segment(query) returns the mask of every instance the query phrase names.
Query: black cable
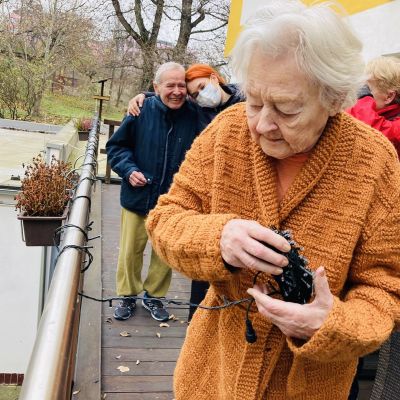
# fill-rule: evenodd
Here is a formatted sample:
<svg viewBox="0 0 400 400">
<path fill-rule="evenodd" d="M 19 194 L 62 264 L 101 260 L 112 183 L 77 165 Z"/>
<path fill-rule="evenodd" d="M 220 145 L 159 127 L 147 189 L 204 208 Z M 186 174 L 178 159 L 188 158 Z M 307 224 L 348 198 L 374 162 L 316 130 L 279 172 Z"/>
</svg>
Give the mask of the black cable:
<svg viewBox="0 0 400 400">
<path fill-rule="evenodd" d="M 98 235 L 89 239 L 87 232 L 91 231 L 93 229 L 92 226 L 94 222 L 95 221 L 91 221 L 84 229 L 77 225 L 70 223 L 65 224 L 57 228 L 54 232 L 53 241 L 58 250 L 58 245 L 56 244 L 57 236 L 64 232 L 65 229 L 71 228 L 75 228 L 79 230 L 84 236 L 85 237 L 85 241 L 88 241 L 96 239 L 101 237 L 101 235 Z"/>
<path fill-rule="evenodd" d="M 224 304 L 216 306 L 206 306 L 199 304 L 192 303 L 188 301 L 182 300 L 163 298 L 156 298 L 168 305 L 172 304 L 180 306 L 188 306 L 184 309 L 194 306 L 202 309 L 213 310 L 217 310 L 241 304 L 241 303 L 250 302 L 251 300 L 250 298 L 246 298 L 232 301 L 230 301 L 223 297 Z M 129 299 L 134 300 L 139 300 L 148 299 L 148 297 L 134 296 L 126 296 L 118 297 L 118 296 L 99 299 L 85 294 L 81 292 L 77 292 L 79 296 L 98 302 L 108 302 L 112 308 L 112 301 Z M 179 309 L 183 309 L 183 307 L 179 307 Z"/>
<path fill-rule="evenodd" d="M 251 344 L 256 342 L 257 338 L 256 332 L 249 317 L 250 308 L 255 300 L 252 298 L 249 303 L 246 309 L 246 316 L 245 323 L 246 327 L 245 334 L 246 341 Z M 277 290 L 268 282 L 268 284 L 272 290 L 266 294 L 270 296 L 281 293 Z M 262 271 L 258 271 L 255 275 L 253 279 L 253 286 L 255 286 L 257 282 L 258 277 L 261 272 Z"/>
<path fill-rule="evenodd" d="M 72 204 L 76 199 L 80 198 L 84 198 L 88 199 L 89 203 L 88 209 L 89 207 L 89 213 L 91 210 L 91 198 L 89 196 L 83 195 L 78 195 L 80 196 L 76 196 L 73 198 L 71 200 Z"/>
<path fill-rule="evenodd" d="M 57 228 L 54 233 L 54 236 L 59 235 L 66 229 L 69 228 L 75 228 L 79 230 L 84 236 L 86 241 L 90 240 L 89 239 L 87 234 L 86 231 L 79 226 L 75 225 L 76 224 L 67 223 Z"/>
<path fill-rule="evenodd" d="M 85 177 L 81 179 L 73 188 L 73 190 L 76 190 L 83 181 L 88 180 L 89 180 L 93 183 L 97 181 L 98 180 L 97 178 Z"/>
<path fill-rule="evenodd" d="M 60 256 L 65 250 L 70 248 L 78 250 L 83 252 L 88 255 L 89 260 L 86 266 L 80 270 L 81 273 L 85 272 L 89 267 L 93 261 L 94 257 L 93 256 L 89 250 L 93 248 L 93 246 L 87 246 L 71 245 L 67 245 L 62 247 L 57 256 L 55 260 L 55 264 L 57 263 L 58 259 Z"/>
</svg>

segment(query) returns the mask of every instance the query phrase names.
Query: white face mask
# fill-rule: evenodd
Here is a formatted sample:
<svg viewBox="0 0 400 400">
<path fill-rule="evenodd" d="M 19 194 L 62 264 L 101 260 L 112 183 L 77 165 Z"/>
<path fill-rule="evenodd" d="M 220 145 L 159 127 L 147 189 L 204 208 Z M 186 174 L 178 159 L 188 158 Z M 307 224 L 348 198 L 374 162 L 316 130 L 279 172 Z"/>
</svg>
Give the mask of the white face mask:
<svg viewBox="0 0 400 400">
<path fill-rule="evenodd" d="M 196 101 L 199 105 L 199 106 L 204 107 L 212 108 L 217 106 L 220 105 L 222 97 L 221 91 L 210 82 L 199 92 Z"/>
</svg>

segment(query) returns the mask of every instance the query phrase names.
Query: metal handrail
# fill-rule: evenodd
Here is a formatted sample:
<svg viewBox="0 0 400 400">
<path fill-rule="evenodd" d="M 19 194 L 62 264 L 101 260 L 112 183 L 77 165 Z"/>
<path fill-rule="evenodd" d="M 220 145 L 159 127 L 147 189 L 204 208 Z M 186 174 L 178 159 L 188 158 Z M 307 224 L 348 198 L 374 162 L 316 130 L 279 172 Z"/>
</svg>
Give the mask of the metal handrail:
<svg viewBox="0 0 400 400">
<path fill-rule="evenodd" d="M 74 370 L 80 303 L 78 296 L 78 291 L 81 279 L 81 269 L 83 252 L 75 248 L 66 248 L 58 257 L 47 300 L 42 315 L 32 353 L 24 379 L 19 399 L 24 400 L 59 400 L 70 399 L 72 379 Z M 66 229 L 64 235 L 63 246 L 83 246 L 85 239 L 84 234 L 79 228 L 85 231 L 88 223 L 91 193 L 93 178 L 96 173 L 96 160 L 98 144 L 99 121 L 97 116 L 90 132 L 80 176 L 69 215 L 68 224 L 78 226 Z"/>
</svg>

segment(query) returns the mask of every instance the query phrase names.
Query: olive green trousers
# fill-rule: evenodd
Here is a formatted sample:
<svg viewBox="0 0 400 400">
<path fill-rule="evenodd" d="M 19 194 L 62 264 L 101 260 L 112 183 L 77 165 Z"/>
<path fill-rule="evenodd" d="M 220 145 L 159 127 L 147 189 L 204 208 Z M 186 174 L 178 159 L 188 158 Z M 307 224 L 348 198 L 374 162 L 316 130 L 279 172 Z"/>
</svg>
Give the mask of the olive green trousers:
<svg viewBox="0 0 400 400">
<path fill-rule="evenodd" d="M 116 278 L 117 295 L 122 296 L 137 295 L 145 289 L 151 297 L 164 297 L 166 294 L 170 285 L 172 272 L 169 266 L 160 259 L 152 248 L 151 257 L 148 273 L 146 279 L 142 282 L 143 253 L 148 240 L 147 233 L 145 229 L 145 222 L 146 218 L 142 216 L 122 208 L 121 214 L 120 245 Z"/>
</svg>

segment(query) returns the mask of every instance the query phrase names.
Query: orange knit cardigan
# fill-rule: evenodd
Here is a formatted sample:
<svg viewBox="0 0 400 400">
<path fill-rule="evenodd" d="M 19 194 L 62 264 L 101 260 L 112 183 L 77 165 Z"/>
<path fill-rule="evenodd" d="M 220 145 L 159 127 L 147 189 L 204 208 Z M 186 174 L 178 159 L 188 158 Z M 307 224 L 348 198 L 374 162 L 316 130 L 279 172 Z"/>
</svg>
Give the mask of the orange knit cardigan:
<svg viewBox="0 0 400 400">
<path fill-rule="evenodd" d="M 219 311 L 198 310 L 193 317 L 175 371 L 174 385 L 176 400 L 276 400 L 281 399 L 346 400 L 359 357 L 376 349 L 387 339 L 400 315 L 399 291 L 400 287 L 400 166 L 394 148 L 382 134 L 343 113 L 329 119 L 323 134 L 282 201 L 278 204 L 276 189 L 276 177 L 273 163 L 252 140 L 247 125 L 244 104 L 238 104 L 218 116 L 195 141 L 179 171 L 168 194 L 160 197 L 158 204 L 148 217 L 147 226 L 154 247 L 158 254 L 175 269 L 194 279 L 211 281 L 211 286 L 204 301 L 206 305 L 222 304 L 222 295 L 231 300 L 247 297 L 246 289 L 252 286 L 254 271 L 242 269 L 232 273 L 224 267 L 220 253 L 220 237 L 223 226 L 233 217 L 255 220 L 264 225 L 292 230 L 295 240 L 302 246 L 312 269 L 325 265 L 330 288 L 334 296 L 334 306 L 322 327 L 306 342 L 286 337 L 253 307 L 251 317 L 258 339 L 253 345 L 245 342 L 245 306 L 230 307 Z M 264 273 L 262 280 L 272 279 Z"/>
</svg>

